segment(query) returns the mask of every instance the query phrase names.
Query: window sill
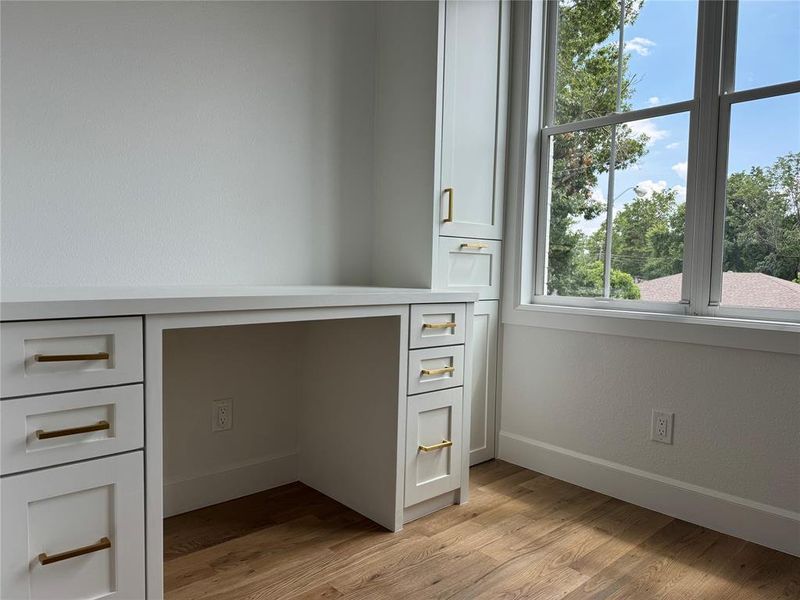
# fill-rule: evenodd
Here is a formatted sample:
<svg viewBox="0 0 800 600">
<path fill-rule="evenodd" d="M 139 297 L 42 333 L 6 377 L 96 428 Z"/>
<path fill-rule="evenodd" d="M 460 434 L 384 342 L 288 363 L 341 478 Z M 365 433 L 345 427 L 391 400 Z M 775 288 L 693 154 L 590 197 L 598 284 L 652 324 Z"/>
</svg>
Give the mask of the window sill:
<svg viewBox="0 0 800 600">
<path fill-rule="evenodd" d="M 686 343 L 800 355 L 800 324 L 722 317 L 711 317 L 641 312 L 611 309 L 599 309 L 579 307 L 522 304 L 517 306 L 507 306 L 502 315 L 502 324 L 538 327 Z"/>
</svg>

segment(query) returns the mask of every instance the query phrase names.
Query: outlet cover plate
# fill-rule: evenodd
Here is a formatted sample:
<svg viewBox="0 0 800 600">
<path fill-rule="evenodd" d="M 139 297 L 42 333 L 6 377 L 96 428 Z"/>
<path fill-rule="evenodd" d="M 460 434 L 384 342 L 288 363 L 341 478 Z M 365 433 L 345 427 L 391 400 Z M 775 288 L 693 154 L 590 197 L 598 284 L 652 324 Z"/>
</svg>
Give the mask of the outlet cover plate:
<svg viewBox="0 0 800 600">
<path fill-rule="evenodd" d="M 232 429 L 232 398 L 224 398 L 226 399 L 213 400 L 212 405 L 211 426 L 212 432 L 224 431 Z"/>
<path fill-rule="evenodd" d="M 656 410 L 654 409 L 652 413 L 651 432 L 651 440 L 662 443 L 669 444 L 673 444 L 673 433 L 674 413 Z"/>
</svg>

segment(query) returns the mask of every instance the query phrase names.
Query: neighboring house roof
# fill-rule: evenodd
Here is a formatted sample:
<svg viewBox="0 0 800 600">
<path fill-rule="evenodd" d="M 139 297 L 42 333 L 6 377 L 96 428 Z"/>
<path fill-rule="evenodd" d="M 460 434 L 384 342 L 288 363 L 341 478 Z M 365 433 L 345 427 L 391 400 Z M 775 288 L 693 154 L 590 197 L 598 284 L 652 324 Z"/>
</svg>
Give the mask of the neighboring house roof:
<svg viewBox="0 0 800 600">
<path fill-rule="evenodd" d="M 722 305 L 800 310 L 800 284 L 778 278 L 761 273 L 748 273 L 727 272 L 723 274 L 722 291 Z M 638 282 L 642 300 L 675 302 L 681 299 L 682 274 L 676 274 L 647 281 Z"/>
</svg>

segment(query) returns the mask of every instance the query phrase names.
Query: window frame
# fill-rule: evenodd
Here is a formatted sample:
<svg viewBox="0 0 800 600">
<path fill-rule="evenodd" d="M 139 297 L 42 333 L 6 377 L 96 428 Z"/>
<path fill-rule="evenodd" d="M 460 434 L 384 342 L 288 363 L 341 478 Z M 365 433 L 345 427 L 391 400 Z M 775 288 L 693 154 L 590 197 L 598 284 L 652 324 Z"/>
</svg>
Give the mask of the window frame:
<svg viewBox="0 0 800 600">
<path fill-rule="evenodd" d="M 527 90 L 527 138 L 534 141 L 523 154 L 535 162 L 534 169 L 522 168 L 523 173 L 536 179 L 526 192 L 536 194 L 529 206 L 531 222 L 528 237 L 521 231 L 522 242 L 531 244 L 531 250 L 523 249 L 519 258 L 529 258 L 528 272 L 519 279 L 522 304 L 544 307 L 567 307 L 665 315 L 688 315 L 796 323 L 800 321 L 800 311 L 720 305 L 721 292 L 728 152 L 731 106 L 736 103 L 800 92 L 800 80 L 739 91 L 734 91 L 738 0 L 698 0 L 694 95 L 692 99 L 562 124 L 555 124 L 555 89 L 558 18 L 558 0 L 544 0 L 540 15 L 532 14 L 530 37 L 536 39 L 535 27 L 538 20 L 542 43 L 540 49 L 528 38 Z M 549 229 L 551 136 L 572 131 L 615 125 L 681 113 L 689 113 L 687 193 L 681 301 L 677 302 L 659 302 L 606 298 L 547 295 L 545 278 Z"/>
</svg>

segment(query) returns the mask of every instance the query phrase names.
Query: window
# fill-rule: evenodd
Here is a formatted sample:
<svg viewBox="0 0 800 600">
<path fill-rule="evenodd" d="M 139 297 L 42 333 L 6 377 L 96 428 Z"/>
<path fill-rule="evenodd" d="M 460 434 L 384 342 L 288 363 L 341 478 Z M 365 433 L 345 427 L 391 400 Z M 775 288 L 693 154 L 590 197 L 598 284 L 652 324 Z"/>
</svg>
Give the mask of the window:
<svg viewBox="0 0 800 600">
<path fill-rule="evenodd" d="M 800 3 L 781 0 L 549 0 L 546 5 L 541 107 L 538 200 L 536 208 L 533 303 L 723 316 L 752 316 L 794 321 L 800 317 Z"/>
</svg>

